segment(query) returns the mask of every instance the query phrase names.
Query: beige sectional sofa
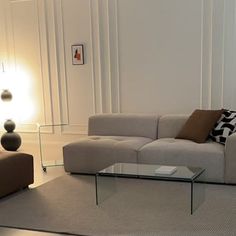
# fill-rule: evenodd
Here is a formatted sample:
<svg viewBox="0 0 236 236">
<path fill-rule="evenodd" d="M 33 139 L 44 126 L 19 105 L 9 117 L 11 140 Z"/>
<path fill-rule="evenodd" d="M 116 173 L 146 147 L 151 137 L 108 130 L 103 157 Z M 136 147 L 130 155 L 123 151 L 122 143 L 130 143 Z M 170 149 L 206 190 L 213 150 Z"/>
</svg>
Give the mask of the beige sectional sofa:
<svg viewBox="0 0 236 236">
<path fill-rule="evenodd" d="M 65 171 L 73 173 L 94 173 L 116 162 L 122 162 L 169 165 L 181 165 L 202 167 L 206 169 L 204 181 L 220 183 L 231 183 L 236 184 L 236 134 L 229 136 L 225 146 L 209 140 L 207 142 L 199 144 L 189 140 L 179 139 L 174 139 L 188 119 L 188 115 L 166 115 L 162 116 L 152 115 L 122 114 L 103 114 L 93 116 L 89 118 L 88 131 L 88 136 L 75 142 L 68 144 L 63 147 L 64 164 Z"/>
</svg>

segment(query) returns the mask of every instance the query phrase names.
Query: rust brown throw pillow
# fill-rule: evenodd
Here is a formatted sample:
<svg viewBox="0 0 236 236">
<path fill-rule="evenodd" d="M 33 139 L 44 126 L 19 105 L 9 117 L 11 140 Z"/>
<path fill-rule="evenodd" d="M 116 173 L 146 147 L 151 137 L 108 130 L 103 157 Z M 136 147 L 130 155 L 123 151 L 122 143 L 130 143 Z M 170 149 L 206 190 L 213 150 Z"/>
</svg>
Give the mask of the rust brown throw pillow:
<svg viewBox="0 0 236 236">
<path fill-rule="evenodd" d="M 202 110 L 196 109 L 191 115 L 179 133 L 176 138 L 181 139 L 186 139 L 194 141 L 198 143 L 204 143 L 206 140 L 210 132 L 214 127 L 215 123 L 219 120 L 224 110 Z"/>
</svg>

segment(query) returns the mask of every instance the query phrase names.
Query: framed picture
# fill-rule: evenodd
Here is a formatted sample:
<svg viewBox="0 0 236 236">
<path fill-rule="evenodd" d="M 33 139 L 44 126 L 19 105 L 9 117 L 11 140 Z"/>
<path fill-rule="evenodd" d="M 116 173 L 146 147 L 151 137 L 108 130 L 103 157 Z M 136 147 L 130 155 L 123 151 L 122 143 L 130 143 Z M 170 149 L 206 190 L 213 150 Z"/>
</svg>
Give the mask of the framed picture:
<svg viewBox="0 0 236 236">
<path fill-rule="evenodd" d="M 83 65 L 84 63 L 84 53 L 83 44 L 80 44 L 76 45 L 72 45 L 72 64 L 75 65 Z"/>
</svg>

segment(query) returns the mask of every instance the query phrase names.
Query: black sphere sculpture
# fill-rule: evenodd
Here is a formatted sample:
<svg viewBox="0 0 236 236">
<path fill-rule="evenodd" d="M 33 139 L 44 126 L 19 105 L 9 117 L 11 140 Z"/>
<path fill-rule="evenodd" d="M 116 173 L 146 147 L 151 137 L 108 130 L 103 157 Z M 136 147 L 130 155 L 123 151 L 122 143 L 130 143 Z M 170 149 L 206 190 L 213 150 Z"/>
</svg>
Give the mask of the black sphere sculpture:
<svg viewBox="0 0 236 236">
<path fill-rule="evenodd" d="M 11 120 L 6 120 L 6 122 L 4 124 L 4 128 L 5 128 L 7 132 L 2 135 L 1 140 L 1 144 L 5 150 L 11 151 L 15 151 L 20 147 L 21 143 L 21 138 L 19 134 L 15 132 L 14 131 L 15 127 L 15 123 Z"/>
</svg>

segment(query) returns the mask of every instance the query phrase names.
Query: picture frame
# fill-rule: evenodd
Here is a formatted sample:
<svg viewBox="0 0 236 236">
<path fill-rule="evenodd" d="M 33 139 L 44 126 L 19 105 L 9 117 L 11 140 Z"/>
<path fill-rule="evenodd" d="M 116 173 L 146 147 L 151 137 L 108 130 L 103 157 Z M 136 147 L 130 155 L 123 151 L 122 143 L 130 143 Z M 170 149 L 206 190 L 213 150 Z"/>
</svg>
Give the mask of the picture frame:
<svg viewBox="0 0 236 236">
<path fill-rule="evenodd" d="M 84 49 L 83 44 L 79 44 L 75 45 L 72 45 L 71 49 L 72 51 L 72 64 L 75 65 L 83 65 L 84 63 Z"/>
</svg>

